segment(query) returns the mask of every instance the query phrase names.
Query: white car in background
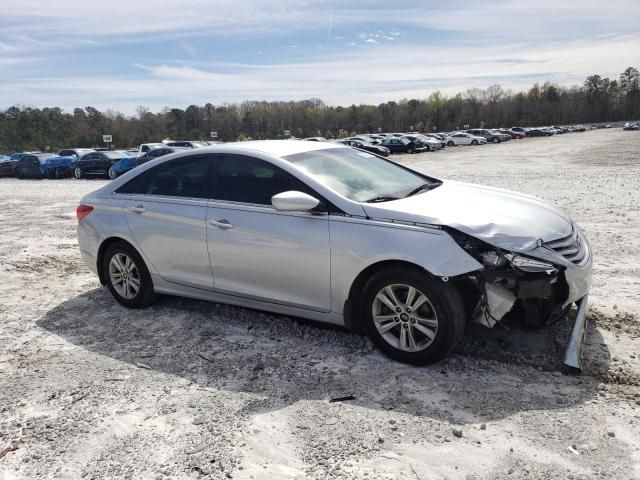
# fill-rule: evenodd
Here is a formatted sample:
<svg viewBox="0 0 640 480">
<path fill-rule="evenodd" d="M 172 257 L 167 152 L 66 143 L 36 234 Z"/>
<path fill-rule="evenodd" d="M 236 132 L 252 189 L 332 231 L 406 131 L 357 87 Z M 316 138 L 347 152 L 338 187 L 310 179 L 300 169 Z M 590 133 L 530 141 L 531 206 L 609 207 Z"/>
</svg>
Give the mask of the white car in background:
<svg viewBox="0 0 640 480">
<path fill-rule="evenodd" d="M 139 145 L 137 153 L 137 157 L 145 154 L 152 150 L 159 148 L 162 148 L 166 146 L 164 143 L 147 143 Z"/>
<path fill-rule="evenodd" d="M 457 132 L 450 135 L 447 141 L 447 146 L 470 145 L 475 145 L 486 144 L 487 140 L 483 137 L 476 136 L 465 132 Z"/>
</svg>

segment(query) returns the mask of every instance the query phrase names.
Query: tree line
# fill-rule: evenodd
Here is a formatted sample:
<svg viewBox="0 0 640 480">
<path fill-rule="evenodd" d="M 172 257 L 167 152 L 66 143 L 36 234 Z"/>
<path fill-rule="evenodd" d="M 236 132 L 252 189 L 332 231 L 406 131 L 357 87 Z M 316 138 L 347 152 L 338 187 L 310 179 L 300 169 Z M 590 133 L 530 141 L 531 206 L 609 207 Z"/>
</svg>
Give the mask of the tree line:
<svg viewBox="0 0 640 480">
<path fill-rule="evenodd" d="M 169 138 L 177 140 L 210 139 L 210 132 L 217 132 L 217 139 L 225 141 L 284 138 L 286 130 L 294 137 L 322 136 L 332 138 L 360 133 L 390 132 L 414 130 L 426 132 L 455 130 L 464 128 L 556 125 L 630 120 L 640 118 L 640 75 L 637 68 L 629 67 L 615 80 L 597 75 L 588 76 L 582 85 L 562 87 L 554 83 L 534 84 L 528 91 L 512 92 L 494 84 L 486 89 L 472 88 L 453 96 L 444 96 L 438 90 L 425 99 L 408 99 L 372 105 L 328 106 L 318 99 L 295 101 L 247 101 L 237 104 L 189 106 L 185 109 L 167 108 L 155 113 L 144 107 L 138 107 L 135 115 L 129 116 L 110 110 L 102 112 L 93 107 L 77 108 L 70 114 L 57 107 L 38 108 L 14 106 L 0 112 L 0 152 L 57 149 L 68 147 L 86 147 L 102 145 L 102 134 L 112 134 L 115 147 L 122 148 Z"/>
</svg>

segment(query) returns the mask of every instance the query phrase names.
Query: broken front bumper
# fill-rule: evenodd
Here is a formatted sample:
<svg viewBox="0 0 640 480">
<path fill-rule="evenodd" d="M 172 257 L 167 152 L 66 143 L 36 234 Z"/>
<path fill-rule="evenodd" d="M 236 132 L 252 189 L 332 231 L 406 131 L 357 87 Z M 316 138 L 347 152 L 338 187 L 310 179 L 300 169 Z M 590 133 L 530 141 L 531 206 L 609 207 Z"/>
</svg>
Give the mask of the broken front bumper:
<svg viewBox="0 0 640 480">
<path fill-rule="evenodd" d="M 564 364 L 575 369 L 582 370 L 582 353 L 586 329 L 586 310 L 588 298 L 588 294 L 575 302 L 578 308 L 571 335 L 565 354 L 564 360 Z"/>
</svg>

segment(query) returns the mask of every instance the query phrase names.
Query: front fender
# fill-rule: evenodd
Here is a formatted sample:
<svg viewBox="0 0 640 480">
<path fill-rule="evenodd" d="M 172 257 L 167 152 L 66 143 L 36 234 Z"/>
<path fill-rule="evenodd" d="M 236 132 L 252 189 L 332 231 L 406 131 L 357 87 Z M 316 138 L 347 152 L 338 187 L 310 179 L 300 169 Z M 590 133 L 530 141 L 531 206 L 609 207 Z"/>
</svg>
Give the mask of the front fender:
<svg viewBox="0 0 640 480">
<path fill-rule="evenodd" d="M 422 268 L 436 277 L 453 277 L 482 269 L 482 265 L 461 248 L 444 230 L 436 227 L 420 226 L 368 220 L 363 218 L 347 217 L 333 217 L 330 222 L 331 250 L 331 274 L 332 312 L 342 312 L 352 285 L 358 275 L 370 266 L 383 261 L 401 261 L 410 263 Z"/>
</svg>

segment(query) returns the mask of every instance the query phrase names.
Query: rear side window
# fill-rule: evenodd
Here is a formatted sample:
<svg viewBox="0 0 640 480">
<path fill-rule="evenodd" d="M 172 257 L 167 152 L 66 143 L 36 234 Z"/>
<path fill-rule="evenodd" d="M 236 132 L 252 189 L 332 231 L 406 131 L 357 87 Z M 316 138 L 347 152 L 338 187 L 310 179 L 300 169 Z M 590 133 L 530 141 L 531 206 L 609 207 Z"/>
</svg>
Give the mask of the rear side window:
<svg viewBox="0 0 640 480">
<path fill-rule="evenodd" d="M 208 198 L 210 181 L 210 164 L 208 155 L 197 155 L 199 156 L 182 157 L 157 166 L 134 178 L 119 188 L 115 193 L 154 195 L 174 197 L 201 198 Z"/>
<path fill-rule="evenodd" d="M 271 197 L 282 192 L 294 190 L 317 196 L 302 182 L 286 171 L 268 162 L 253 157 L 229 154 L 222 154 L 217 156 L 215 162 L 216 174 L 215 191 L 213 198 L 220 200 L 265 205 L 271 205 Z"/>
</svg>

